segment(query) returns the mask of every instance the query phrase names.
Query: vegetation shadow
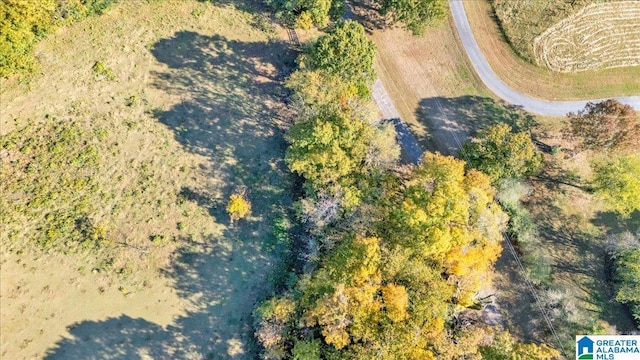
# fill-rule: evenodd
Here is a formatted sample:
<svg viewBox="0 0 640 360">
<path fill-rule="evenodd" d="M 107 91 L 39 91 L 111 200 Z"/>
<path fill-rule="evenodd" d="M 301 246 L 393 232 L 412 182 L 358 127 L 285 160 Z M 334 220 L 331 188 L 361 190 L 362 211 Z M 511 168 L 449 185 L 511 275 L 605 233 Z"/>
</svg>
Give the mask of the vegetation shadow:
<svg viewBox="0 0 640 360">
<path fill-rule="evenodd" d="M 640 210 L 636 210 L 626 219 L 621 218 L 617 213 L 609 211 L 601 211 L 597 213 L 595 218 L 592 221 L 593 224 L 602 228 L 608 234 L 617 234 L 628 231 L 634 234 L 640 230 Z"/>
<path fill-rule="evenodd" d="M 274 218 L 281 216 L 291 207 L 291 177 L 283 162 L 285 143 L 283 135 L 286 122 L 279 112 L 285 92 L 281 85 L 282 77 L 293 64 L 293 53 L 281 41 L 243 42 L 216 35 L 204 35 L 189 31 L 180 31 L 170 38 L 159 40 L 150 51 L 154 57 L 166 66 L 166 70 L 152 72 L 153 86 L 178 100 L 176 104 L 166 109 L 151 110 L 155 118 L 173 132 L 176 140 L 188 151 L 202 156 L 204 160 L 193 170 L 205 175 L 207 183 L 197 188 L 182 187 L 177 200 L 193 202 L 220 222 L 219 232 L 176 239 L 181 245 L 172 256 L 171 265 L 161 272 L 171 280 L 176 293 L 183 299 L 186 311 L 170 325 L 163 327 L 145 320 L 124 315 L 100 321 L 84 321 L 69 327 L 70 337 L 61 340 L 45 354 L 47 359 L 138 359 L 150 357 L 160 359 L 220 359 L 253 358 L 256 352 L 253 336 L 251 312 L 259 301 L 267 297 L 274 289 L 269 277 L 280 255 L 264 250 L 263 244 L 269 235 Z M 234 224 L 229 221 L 225 206 L 228 195 L 241 189 L 252 204 L 252 215 Z M 153 306 L 154 299 L 149 299 L 149 306 Z"/>
<path fill-rule="evenodd" d="M 460 146 L 476 135 L 477 131 L 492 125 L 505 123 L 513 127 L 517 131 L 528 131 L 537 125 L 534 117 L 520 108 L 492 98 L 473 95 L 466 95 L 458 97 L 434 97 L 421 100 L 416 111 L 416 116 L 418 120 L 427 126 L 427 138 L 417 139 L 422 143 L 427 144 L 431 143 L 436 144 L 438 150 L 446 154 L 455 154 Z"/>
<path fill-rule="evenodd" d="M 178 294 L 187 300 L 186 308 L 194 309 L 177 318 L 171 325 L 164 327 L 146 320 L 123 315 L 100 321 L 84 321 L 70 326 L 68 330 L 71 336 L 60 341 L 46 353 L 45 359 L 142 359 L 146 358 L 161 359 L 229 359 L 252 358 L 257 349 L 253 340 L 252 320 L 246 306 L 253 308 L 262 299 L 269 295 L 271 290 L 265 269 L 270 266 L 270 262 L 252 242 L 244 242 L 238 239 L 231 248 L 227 243 L 212 238 L 204 244 L 193 244 L 184 247 L 174 254 L 173 266 L 164 273 L 173 279 Z M 232 231 L 223 235 L 226 238 L 233 236 Z M 248 289 L 246 283 L 257 284 Z M 149 306 L 153 306 L 154 299 L 149 299 Z"/>
</svg>

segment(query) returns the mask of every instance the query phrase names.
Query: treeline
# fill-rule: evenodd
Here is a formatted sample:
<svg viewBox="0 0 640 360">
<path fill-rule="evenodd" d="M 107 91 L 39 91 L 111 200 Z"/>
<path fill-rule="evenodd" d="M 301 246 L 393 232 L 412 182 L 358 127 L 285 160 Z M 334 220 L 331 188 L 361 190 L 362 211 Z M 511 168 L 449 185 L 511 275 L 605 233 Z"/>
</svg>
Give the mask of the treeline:
<svg viewBox="0 0 640 360">
<path fill-rule="evenodd" d="M 276 17 L 291 25 L 303 29 L 314 27 L 322 29 L 326 28 L 333 22 L 343 17 L 345 13 L 345 5 L 344 0 L 265 0 L 267 4 L 275 11 Z M 448 4 L 446 0 L 376 0 L 372 3 L 378 12 L 392 22 L 399 22 L 416 35 L 423 35 L 426 27 L 445 18 Z"/>
<path fill-rule="evenodd" d="M 36 42 L 57 28 L 79 21 L 89 16 L 101 14 L 118 0 L 3 0 L 0 4 L 0 77 L 7 77 L 17 73 L 30 73 L 37 67 L 37 62 L 33 54 L 33 48 Z"/>
<path fill-rule="evenodd" d="M 358 23 L 347 21 L 338 23 L 299 59 L 300 68 L 288 78 L 287 85 L 292 91 L 292 105 L 299 115 L 287 134 L 286 162 L 291 170 L 304 178 L 304 196 L 297 204 L 297 216 L 302 230 L 297 242 L 299 265 L 283 292 L 263 302 L 255 312 L 255 336 L 263 348 L 262 357 L 266 359 L 460 359 L 551 359 L 560 355 L 548 346 L 516 343 L 508 333 L 484 325 L 475 309 L 481 305 L 476 293 L 489 279 L 489 273 L 501 250 L 500 241 L 508 218 L 494 199 L 495 191 L 490 177 L 475 169 L 466 169 L 464 161 L 435 153 L 426 153 L 420 166 L 398 166 L 399 151 L 392 125 L 378 122 L 369 89 L 375 76 L 373 68 L 374 46 Z"/>
</svg>

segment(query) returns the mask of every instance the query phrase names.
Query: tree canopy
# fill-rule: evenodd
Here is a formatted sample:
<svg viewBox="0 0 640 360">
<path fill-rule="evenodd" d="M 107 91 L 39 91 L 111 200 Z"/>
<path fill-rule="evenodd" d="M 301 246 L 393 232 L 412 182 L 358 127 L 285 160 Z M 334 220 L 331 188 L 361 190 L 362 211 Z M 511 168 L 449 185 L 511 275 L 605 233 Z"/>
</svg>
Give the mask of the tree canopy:
<svg viewBox="0 0 640 360">
<path fill-rule="evenodd" d="M 626 217 L 636 210 L 640 210 L 640 155 L 636 154 L 622 157 L 610 162 L 593 164 L 594 176 L 592 183 L 596 194 L 603 199 L 609 209 L 617 212 Z"/>
<path fill-rule="evenodd" d="M 453 314 L 474 303 L 475 296 L 500 252 L 501 231 L 506 223 L 506 217 L 494 200 L 489 178 L 475 170 L 465 171 L 464 161 L 438 154 L 427 153 L 422 164 L 405 177 L 392 179 L 384 187 L 384 195 L 368 205 L 378 208 L 377 221 L 365 215 L 372 224 L 366 228 L 348 227 L 344 230 L 322 234 L 326 250 L 317 262 L 317 270 L 300 278 L 293 291 L 274 301 L 294 301 L 300 321 L 291 320 L 277 326 L 277 335 L 272 336 L 273 341 L 262 342 L 269 356 L 282 352 L 284 358 L 292 351 L 319 354 L 324 357 L 367 359 L 373 358 L 388 359 L 401 358 L 432 359 L 439 358 L 452 359 L 469 354 L 477 354 L 479 346 L 459 346 L 454 343 L 459 334 L 448 322 Z M 258 323 L 258 338 L 274 332 L 273 319 L 263 316 Z"/>
<path fill-rule="evenodd" d="M 569 127 L 566 132 L 566 135 L 577 139 L 579 143 L 579 149 L 622 151 L 629 149 L 637 149 L 640 144 L 640 121 L 637 115 L 631 106 L 623 104 L 614 99 L 610 99 L 599 103 L 587 103 L 585 109 L 578 112 L 568 114 Z"/>
<path fill-rule="evenodd" d="M 529 134 L 525 132 L 514 133 L 509 125 L 499 124 L 487 128 L 480 131 L 476 140 L 465 144 L 459 151 L 459 156 L 467 161 L 469 167 L 475 168 L 490 176 L 494 182 L 507 178 L 516 178 L 535 173 L 540 167 L 542 163 L 542 155 L 537 152 Z"/>
<path fill-rule="evenodd" d="M 322 29 L 328 26 L 330 22 L 338 20 L 344 13 L 344 1 L 340 0 L 266 0 L 266 4 L 276 11 L 276 16 L 302 29 L 308 29 L 314 26 Z"/>
<path fill-rule="evenodd" d="M 411 31 L 416 35 L 420 35 L 424 34 L 425 28 L 429 25 L 441 20 L 446 16 L 447 6 L 447 0 L 379 0 L 381 14 L 390 14 L 394 20 L 402 23 Z"/>
<path fill-rule="evenodd" d="M 34 44 L 57 26 L 65 25 L 82 19 L 91 15 L 100 15 L 118 0 L 39 0 L 35 1 L 13 0 L 3 0 L 0 4 L 0 77 L 7 77 L 13 74 L 33 71 L 36 61 L 32 53 Z"/>
<path fill-rule="evenodd" d="M 298 173 L 311 183 L 313 187 L 319 189 L 332 183 L 339 182 L 349 177 L 360 170 L 365 158 L 367 147 L 373 131 L 369 125 L 347 113 L 331 111 L 308 120 L 300 122 L 292 126 L 286 137 L 291 144 L 287 150 L 285 160 L 291 170 Z"/>
<path fill-rule="evenodd" d="M 339 22 L 329 33 L 319 38 L 315 44 L 300 61 L 300 69 L 318 70 L 339 77 L 348 83 L 361 84 L 366 87 L 370 85 L 376 77 L 373 65 L 376 52 L 375 44 L 368 38 L 362 25 L 354 21 L 349 20 Z"/>
</svg>

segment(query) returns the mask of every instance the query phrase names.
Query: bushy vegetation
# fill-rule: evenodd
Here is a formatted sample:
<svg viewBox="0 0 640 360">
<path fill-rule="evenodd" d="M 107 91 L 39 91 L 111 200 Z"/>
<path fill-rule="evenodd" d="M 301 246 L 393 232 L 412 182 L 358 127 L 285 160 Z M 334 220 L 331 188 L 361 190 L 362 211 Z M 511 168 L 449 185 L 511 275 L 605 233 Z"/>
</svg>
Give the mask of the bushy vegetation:
<svg viewBox="0 0 640 360">
<path fill-rule="evenodd" d="M 490 176 L 494 184 L 505 178 L 518 178 L 536 173 L 542 165 L 542 154 L 538 153 L 529 133 L 525 132 L 513 132 L 511 126 L 504 124 L 499 124 L 481 130 L 474 141 L 464 144 L 460 151 L 460 156 L 467 161 L 468 166 L 479 170 Z"/>
<path fill-rule="evenodd" d="M 640 324 L 640 230 L 635 236 L 629 232 L 613 236 L 610 240 L 610 244 L 609 253 L 612 259 L 614 276 L 615 290 L 616 291 L 615 300 L 624 303 L 628 305 L 636 322 Z"/>
<path fill-rule="evenodd" d="M 395 20 L 401 23 L 415 35 L 423 35 L 427 26 L 434 24 L 445 18 L 448 8 L 447 1 L 443 0 L 420 0 L 416 1 L 404 0 L 378 0 L 381 7 L 379 11 L 383 14 L 389 14 Z"/>
<path fill-rule="evenodd" d="M 308 29 L 314 26 L 322 29 L 328 26 L 331 21 L 337 21 L 344 13 L 344 1 L 340 0 L 266 0 L 266 4 L 274 10 L 276 17 L 282 20 L 290 25 L 294 25 L 299 28 L 304 29 Z"/>
<path fill-rule="evenodd" d="M 116 0 L 4 0 L 0 4 L 0 77 L 7 77 L 16 73 L 28 73 L 34 70 L 37 64 L 33 54 L 33 47 L 37 41 L 59 27 L 64 26 L 83 19 L 89 16 L 103 14 Z"/>
<path fill-rule="evenodd" d="M 532 215 L 525 207 L 522 202 L 532 191 L 531 187 L 520 180 L 511 178 L 503 180 L 500 184 L 497 199 L 504 209 L 509 215 L 509 231 L 521 254 L 521 258 L 528 276 L 532 282 L 539 285 L 548 283 L 551 275 L 551 256 L 542 244 L 539 237 L 540 235 Z"/>
<path fill-rule="evenodd" d="M 243 194 L 236 193 L 231 195 L 226 209 L 230 217 L 232 223 L 237 220 L 242 219 L 250 215 L 251 211 L 251 203 L 247 200 Z"/>
<path fill-rule="evenodd" d="M 640 210 L 640 154 L 621 157 L 615 160 L 607 162 L 594 164 L 594 177 L 592 181 L 592 185 L 596 194 L 604 200 L 607 208 L 620 214 L 624 217 L 629 217 L 633 211 Z"/>
<path fill-rule="evenodd" d="M 359 91 L 348 91 L 362 78 L 348 74 L 367 72 L 368 68 L 348 59 L 362 47 L 320 39 L 319 49 L 328 54 L 342 53 L 328 62 L 302 60 L 300 64 L 311 64 L 295 72 L 288 81 L 298 116 L 286 137 L 291 142 L 285 159 L 289 167 L 304 178 L 304 195 L 297 207 L 303 233 L 298 236 L 298 270 L 283 292 L 263 302 L 255 312 L 255 334 L 263 349 L 262 357 L 266 359 L 436 359 L 481 358 L 483 352 L 490 354 L 522 347 L 506 335 L 495 337 L 492 331 L 478 322 L 461 320 L 474 315 L 467 308 L 477 305 L 476 291 L 487 281 L 491 268 L 501 250 L 500 243 L 507 218 L 495 200 L 490 178 L 477 170 L 465 170 L 465 161 L 434 153 L 427 153 L 419 167 L 398 167 L 397 156 L 380 161 L 381 149 L 398 148 L 392 128 L 382 128 L 372 117 L 369 98 Z M 554 358 L 558 353 L 544 346 L 528 345 L 544 359 Z"/>
<path fill-rule="evenodd" d="M 2 149 L 10 154 L 10 166 L 2 166 L 0 173 L 2 193 L 7 195 L 0 200 L 1 218 L 10 241 L 28 238 L 34 239 L 36 243 L 45 248 L 57 247 L 66 251 L 75 251 L 79 246 L 95 248 L 105 241 L 106 228 L 92 217 L 97 211 L 95 198 L 101 196 L 101 188 L 94 177 L 101 167 L 97 144 L 89 139 L 95 139 L 94 134 L 87 134 L 75 122 L 54 118 L 50 118 L 45 121 L 8 134 L 1 143 Z M 77 146 L 84 141 L 84 147 Z"/>
</svg>

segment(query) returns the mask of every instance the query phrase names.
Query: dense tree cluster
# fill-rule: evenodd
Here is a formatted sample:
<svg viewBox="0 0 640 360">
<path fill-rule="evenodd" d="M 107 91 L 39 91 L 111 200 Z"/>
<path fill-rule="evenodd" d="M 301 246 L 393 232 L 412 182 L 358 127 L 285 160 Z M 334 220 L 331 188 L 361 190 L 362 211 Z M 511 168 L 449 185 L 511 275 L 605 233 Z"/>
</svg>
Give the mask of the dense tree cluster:
<svg viewBox="0 0 640 360">
<path fill-rule="evenodd" d="M 394 163 L 399 158 L 399 148 L 395 141 L 395 133 L 391 124 L 382 124 L 375 120 L 375 110 L 371 102 L 369 88 L 375 76 L 373 65 L 375 46 L 367 37 L 362 26 L 355 21 L 339 22 L 334 29 L 323 37 L 300 58 L 300 69 L 293 73 L 286 83 L 292 91 L 292 106 L 298 109 L 299 118 L 289 131 L 286 137 L 291 145 L 287 150 L 285 159 L 290 169 L 305 178 L 307 187 L 314 193 L 321 190 L 338 198 L 347 207 L 357 204 L 363 195 L 364 179 L 377 169 Z"/>
<path fill-rule="evenodd" d="M 345 2 L 341 0 L 266 0 L 266 4 L 274 10 L 277 17 L 290 25 L 303 29 L 308 29 L 315 27 L 322 29 L 327 28 L 331 23 L 339 20 L 345 14 Z M 444 19 L 447 13 L 447 0 L 376 0 L 379 13 L 388 16 L 392 21 L 401 23 L 415 35 L 423 35 L 426 27 Z"/>
<path fill-rule="evenodd" d="M 358 38 L 364 34 L 359 24 L 347 22 L 323 38 L 300 61 L 302 66 L 288 81 L 299 116 L 286 135 L 290 145 L 286 154 L 286 164 L 305 179 L 305 195 L 297 206 L 303 234 L 298 234 L 301 264 L 286 290 L 261 304 L 255 312 L 256 337 L 264 349 L 262 356 L 266 359 L 459 359 L 500 358 L 505 351 L 534 352 L 538 359 L 553 359 L 558 353 L 545 346 L 516 344 L 507 333 L 494 334 L 492 330 L 473 320 L 475 315 L 467 309 L 476 304 L 478 289 L 489 280 L 489 272 L 501 250 L 500 242 L 507 217 L 495 201 L 490 177 L 474 169 L 466 170 L 464 161 L 434 153 L 426 153 L 422 165 L 415 167 L 397 166 L 398 151 L 393 128 L 374 121 L 370 107 L 371 99 L 357 89 L 362 85 L 370 85 L 374 47 Z M 358 59 L 357 54 L 363 52 L 368 56 Z M 384 154 L 391 149 L 394 156 Z"/>
</svg>

